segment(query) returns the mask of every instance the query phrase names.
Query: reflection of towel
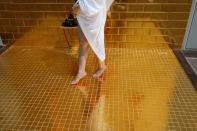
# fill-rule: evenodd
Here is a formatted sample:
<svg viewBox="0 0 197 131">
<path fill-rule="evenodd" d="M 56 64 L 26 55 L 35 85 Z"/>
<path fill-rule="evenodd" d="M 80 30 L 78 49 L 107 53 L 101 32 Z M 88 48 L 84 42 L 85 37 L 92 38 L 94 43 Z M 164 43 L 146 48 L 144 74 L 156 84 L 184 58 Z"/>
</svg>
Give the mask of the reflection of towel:
<svg viewBox="0 0 197 131">
<path fill-rule="evenodd" d="M 106 99 L 104 95 L 101 95 L 99 98 L 99 99 L 98 103 L 94 106 L 93 110 L 89 118 L 89 130 L 87 131 L 112 131 L 111 127 L 110 127 L 108 119 L 106 117 Z"/>
<path fill-rule="evenodd" d="M 113 1 L 114 0 L 78 0 L 80 6 L 81 12 L 81 13 L 78 17 L 78 21 L 80 26 L 90 45 L 93 50 L 97 56 L 101 61 L 105 60 L 105 56 L 104 39 L 104 27 L 105 25 L 107 12 Z"/>
</svg>

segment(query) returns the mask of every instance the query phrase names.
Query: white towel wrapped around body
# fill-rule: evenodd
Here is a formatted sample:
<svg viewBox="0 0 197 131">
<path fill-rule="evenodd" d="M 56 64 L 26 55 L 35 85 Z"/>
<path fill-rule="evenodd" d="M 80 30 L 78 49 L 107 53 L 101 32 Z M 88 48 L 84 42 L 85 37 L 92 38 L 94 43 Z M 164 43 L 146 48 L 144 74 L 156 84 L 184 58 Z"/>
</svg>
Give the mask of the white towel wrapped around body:
<svg viewBox="0 0 197 131">
<path fill-rule="evenodd" d="M 80 15 L 77 17 L 79 24 L 79 25 L 83 32 L 91 47 L 98 58 L 102 61 L 104 61 L 106 56 L 105 56 L 104 37 L 104 29 L 106 21 L 107 13 L 107 12 L 113 1 L 114 0 L 78 0 L 81 11 Z"/>
</svg>

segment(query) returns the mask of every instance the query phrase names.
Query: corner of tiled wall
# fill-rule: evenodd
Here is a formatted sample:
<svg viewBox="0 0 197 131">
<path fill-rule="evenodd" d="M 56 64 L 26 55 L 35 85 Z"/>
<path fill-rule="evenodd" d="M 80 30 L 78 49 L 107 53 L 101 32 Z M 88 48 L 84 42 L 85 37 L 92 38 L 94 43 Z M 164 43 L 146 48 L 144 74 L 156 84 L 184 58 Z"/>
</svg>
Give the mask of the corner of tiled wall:
<svg viewBox="0 0 197 131">
<path fill-rule="evenodd" d="M 176 44 L 180 45 L 183 38 L 184 33 L 188 17 L 191 4 L 190 0 L 116 0 L 115 4 L 111 7 L 111 18 L 107 20 L 106 29 L 106 42 L 111 44 L 122 43 L 120 44 L 128 43 L 132 43 L 137 41 L 138 33 L 141 30 L 149 31 L 150 37 L 164 37 L 166 41 L 170 43 L 172 38 L 174 39 Z M 26 45 L 37 46 L 41 45 L 46 46 L 57 46 L 55 43 L 62 43 L 58 46 L 64 46 L 65 42 L 64 35 L 62 31 L 59 27 L 64 20 L 66 16 L 66 14 L 70 13 L 70 9 L 74 0 L 8 0 L 0 0 L 0 33 L 3 39 L 4 43 L 12 42 L 15 41 L 15 44 L 22 45 Z M 151 24 L 155 24 L 156 28 L 162 32 L 162 36 L 155 36 L 156 34 L 154 30 L 151 26 Z M 76 41 L 77 37 L 76 35 L 72 35 L 73 41 Z M 72 32 L 76 34 L 76 31 Z"/>
</svg>

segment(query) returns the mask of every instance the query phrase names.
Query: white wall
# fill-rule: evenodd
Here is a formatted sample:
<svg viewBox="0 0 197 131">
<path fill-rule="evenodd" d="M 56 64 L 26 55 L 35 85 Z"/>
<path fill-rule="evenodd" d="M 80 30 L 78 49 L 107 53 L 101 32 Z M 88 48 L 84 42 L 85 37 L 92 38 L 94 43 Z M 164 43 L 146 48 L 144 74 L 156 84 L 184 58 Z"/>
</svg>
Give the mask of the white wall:
<svg viewBox="0 0 197 131">
<path fill-rule="evenodd" d="M 192 8 L 191 11 L 189 20 L 186 33 L 185 36 L 184 42 L 183 45 L 183 49 L 195 49 L 196 51 L 197 47 L 197 36 L 196 38 L 197 34 L 196 36 L 197 32 L 197 0 L 193 0 Z"/>
<path fill-rule="evenodd" d="M 3 43 L 1 39 L 1 35 L 0 37 L 0 46 L 3 46 Z"/>
</svg>

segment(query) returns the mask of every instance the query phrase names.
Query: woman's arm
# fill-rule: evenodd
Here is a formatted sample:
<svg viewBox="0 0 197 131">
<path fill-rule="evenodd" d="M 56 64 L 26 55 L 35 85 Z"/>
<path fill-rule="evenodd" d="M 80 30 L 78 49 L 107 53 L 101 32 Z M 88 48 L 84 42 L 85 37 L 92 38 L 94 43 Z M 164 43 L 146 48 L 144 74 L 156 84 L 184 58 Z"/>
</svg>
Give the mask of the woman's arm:
<svg viewBox="0 0 197 131">
<path fill-rule="evenodd" d="M 94 16 L 98 14 L 100 12 L 105 8 L 105 0 L 78 0 L 81 12 L 84 15 L 88 17 Z"/>
<path fill-rule="evenodd" d="M 113 0 L 77 0 L 77 2 L 73 5 L 72 10 L 73 10 L 73 14 L 77 15 L 76 16 L 80 15 L 80 13 L 84 13 L 82 14 L 88 17 L 94 16 L 96 15 L 104 9 L 107 8 L 108 11 L 109 6 L 112 4 Z"/>
<path fill-rule="evenodd" d="M 81 10 L 79 5 L 79 1 L 77 0 L 77 2 L 73 5 L 72 10 L 73 14 L 76 16 L 78 16 L 79 15 Z"/>
</svg>

